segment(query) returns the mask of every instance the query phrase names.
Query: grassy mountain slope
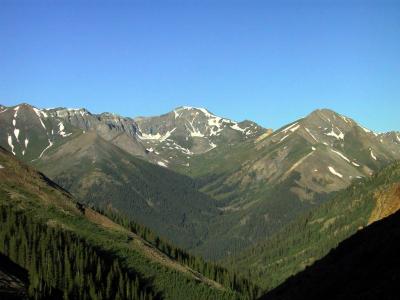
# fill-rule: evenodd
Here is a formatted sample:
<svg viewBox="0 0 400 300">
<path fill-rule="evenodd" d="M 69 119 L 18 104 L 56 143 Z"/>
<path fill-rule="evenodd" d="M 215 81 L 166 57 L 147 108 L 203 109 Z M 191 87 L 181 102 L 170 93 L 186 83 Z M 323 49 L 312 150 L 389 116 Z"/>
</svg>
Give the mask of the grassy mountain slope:
<svg viewBox="0 0 400 300">
<path fill-rule="evenodd" d="M 212 230 L 206 240 L 195 249 L 208 257 L 222 257 L 228 253 L 236 253 L 248 245 L 267 238 L 300 215 L 318 206 L 329 198 L 329 194 L 345 188 L 355 180 L 369 176 L 394 160 L 400 158 L 400 142 L 395 138 L 385 138 L 364 128 L 351 119 L 338 114 L 330 110 L 325 109 L 315 111 L 306 117 L 287 125 L 273 133 L 268 133 L 238 145 L 217 148 L 202 156 L 193 157 L 189 174 L 195 177 L 202 191 L 217 199 L 224 214 L 211 225 Z"/>
<path fill-rule="evenodd" d="M 400 248 L 400 212 L 398 212 L 359 231 L 354 235 L 339 244 L 337 248 L 302 272 L 290 278 L 281 285 L 261 298 L 265 300 L 303 299 L 394 299 L 400 294 L 400 276 L 399 272 L 400 264 L 399 254 Z"/>
<path fill-rule="evenodd" d="M 74 241 L 75 247 L 67 250 L 84 249 L 76 253 L 92 253 L 89 257 L 94 255 L 106 261 L 111 259 L 123 269 L 122 275 L 125 279 L 130 278 L 139 282 L 136 286 L 148 295 L 158 298 L 173 299 L 213 299 L 236 298 L 235 293 L 216 282 L 208 279 L 192 269 L 173 260 L 143 239 L 128 230 L 89 208 L 82 212 L 69 194 L 50 181 L 45 177 L 31 168 L 19 162 L 0 147 L 0 203 L 2 211 L 1 242 L 0 249 L 16 261 L 30 261 L 29 257 L 38 259 L 48 257 L 52 253 L 66 259 L 62 252 L 57 252 L 54 248 L 59 244 L 46 242 L 46 239 L 53 237 L 57 240 L 65 239 Z M 57 267 L 62 261 L 46 261 L 48 262 L 27 263 L 28 271 L 32 271 L 33 266 L 41 265 Z M 47 255 L 43 256 L 37 255 L 29 256 L 16 249 L 30 251 L 37 246 Z M 38 285 L 39 290 L 45 286 L 63 290 L 61 283 L 51 283 L 48 278 L 45 285 Z M 74 281 L 76 285 L 80 284 L 80 272 L 76 272 Z M 41 278 L 47 278 L 46 272 L 33 281 L 34 283 Z M 41 235 L 34 231 L 37 227 L 41 230 Z M 80 261 L 70 260 L 71 265 Z M 48 273 L 55 277 L 58 272 Z M 89 273 L 84 276 L 90 277 Z M 18 243 L 19 248 L 15 248 Z M 21 246 L 26 245 L 26 249 Z"/>
<path fill-rule="evenodd" d="M 260 243 L 237 256 L 226 260 L 227 264 L 233 266 L 238 270 L 251 275 L 253 280 L 268 291 L 290 276 L 298 272 L 325 255 L 340 242 L 374 221 L 378 220 L 395 212 L 400 208 L 400 163 L 396 162 L 383 169 L 371 177 L 359 180 L 344 190 L 339 192 L 329 201 L 312 211 L 297 219 L 267 241 Z"/>
<path fill-rule="evenodd" d="M 36 162 L 37 167 L 59 184 L 70 191 L 82 201 L 102 207 L 110 206 L 139 222 L 149 227 L 180 246 L 188 248 L 194 245 L 197 240 L 202 240 L 207 233 L 208 222 L 210 218 L 219 214 L 214 201 L 204 194 L 197 191 L 192 180 L 188 177 L 173 172 L 165 168 L 154 165 L 139 159 L 131 155 L 105 140 L 92 131 L 80 135 L 66 143 L 61 147 L 51 149 L 41 160 Z"/>
</svg>

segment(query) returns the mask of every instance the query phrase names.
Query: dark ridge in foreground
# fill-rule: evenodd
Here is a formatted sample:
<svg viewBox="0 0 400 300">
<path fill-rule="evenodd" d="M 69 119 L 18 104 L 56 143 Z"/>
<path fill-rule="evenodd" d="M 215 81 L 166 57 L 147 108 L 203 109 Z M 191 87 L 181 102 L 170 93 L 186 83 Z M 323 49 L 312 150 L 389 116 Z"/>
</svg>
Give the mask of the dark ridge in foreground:
<svg viewBox="0 0 400 300">
<path fill-rule="evenodd" d="M 400 293 L 400 211 L 361 230 L 351 237 L 341 243 L 325 257 L 302 272 L 290 278 L 280 286 L 260 298 L 264 300 L 301 299 L 396 299 Z"/>
<path fill-rule="evenodd" d="M 26 291 L 26 287 L 28 282 L 28 272 L 13 262 L 6 256 L 0 253 L 0 299 L 5 300 L 28 299 Z"/>
</svg>

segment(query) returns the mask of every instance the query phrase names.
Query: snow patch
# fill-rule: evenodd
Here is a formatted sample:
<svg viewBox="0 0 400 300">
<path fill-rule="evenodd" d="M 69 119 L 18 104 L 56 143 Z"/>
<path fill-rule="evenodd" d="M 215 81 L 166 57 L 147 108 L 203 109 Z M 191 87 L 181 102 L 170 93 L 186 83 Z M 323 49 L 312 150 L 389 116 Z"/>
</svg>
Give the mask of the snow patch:
<svg viewBox="0 0 400 300">
<path fill-rule="evenodd" d="M 239 127 L 237 123 L 235 123 L 235 124 L 230 126 L 232 129 L 243 132 L 244 133 L 246 129 L 243 129 Z"/>
<path fill-rule="evenodd" d="M 285 135 L 282 139 L 281 137 L 281 140 L 278 142 L 281 142 L 285 140 L 290 134 Z"/>
<path fill-rule="evenodd" d="M 167 164 L 161 161 L 158 161 L 157 164 L 163 167 L 167 168 L 168 167 Z"/>
<path fill-rule="evenodd" d="M 291 132 L 294 132 L 301 126 L 299 125 L 296 126 L 290 129 Z"/>
<path fill-rule="evenodd" d="M 32 107 L 32 108 L 37 116 L 38 116 L 40 119 L 42 115 L 45 119 L 46 118 L 48 117 L 47 113 L 45 113 L 45 112 L 34 107 Z"/>
<path fill-rule="evenodd" d="M 314 147 L 312 147 L 312 150 L 315 151 L 317 149 Z"/>
<path fill-rule="evenodd" d="M 179 150 L 181 150 L 181 152 L 188 155 L 192 155 L 193 153 L 188 149 L 181 146 L 173 141 L 174 144 L 176 149 Z"/>
<path fill-rule="evenodd" d="M 184 106 L 175 110 L 174 111 L 175 117 L 180 116 L 179 111 L 184 110 L 197 110 L 203 113 L 206 118 L 207 116 L 207 123 L 209 131 L 209 136 L 217 136 L 224 129 L 226 124 L 233 129 L 241 132 L 244 134 L 252 134 L 245 132 L 247 128 L 241 128 L 237 122 L 227 119 L 219 117 L 211 113 L 204 108 L 200 108 L 187 106 Z M 204 134 L 201 134 L 200 131 L 194 128 L 193 124 L 194 118 L 191 122 L 189 121 L 191 129 L 189 129 L 191 136 L 204 137 Z M 200 113 L 196 112 L 196 116 Z"/>
<path fill-rule="evenodd" d="M 48 116 L 48 115 L 42 111 L 36 108 L 33 108 L 33 109 L 35 113 L 38 117 L 41 124 L 44 129 L 46 129 L 46 128 L 41 118 L 42 114 L 46 119 Z"/>
<path fill-rule="evenodd" d="M 15 128 L 16 125 L 16 121 L 17 120 L 13 119 L 12 123 Z"/>
<path fill-rule="evenodd" d="M 325 133 L 325 135 L 330 136 L 332 136 L 339 140 L 340 139 L 344 140 L 342 139 L 344 139 L 344 134 L 337 128 L 336 128 L 339 132 L 339 134 L 336 134 L 334 131 L 333 127 L 332 126 L 331 132 L 327 133 Z"/>
<path fill-rule="evenodd" d="M 63 118 L 68 117 L 72 112 L 75 116 L 78 112 L 83 118 L 83 116 L 88 115 L 88 114 L 85 109 L 79 108 L 67 108 L 65 109 L 58 110 L 54 113 L 56 113 L 57 117 L 61 117 Z M 51 110 L 51 108 L 49 108 L 45 110 Z"/>
<path fill-rule="evenodd" d="M 25 144 L 25 148 L 27 148 L 29 141 L 29 139 L 25 138 L 24 143 Z"/>
<path fill-rule="evenodd" d="M 19 137 L 18 139 L 20 131 L 20 130 L 16 128 L 14 130 L 14 135 L 16 138 L 19 143 Z"/>
<path fill-rule="evenodd" d="M 60 121 L 58 125 L 59 129 L 58 133 L 63 137 L 67 137 L 73 133 L 69 133 L 67 134 L 64 130 L 65 128 L 63 123 L 61 122 Z"/>
<path fill-rule="evenodd" d="M 13 117 L 15 118 L 13 119 L 17 118 L 18 112 L 20 107 L 18 106 L 14 108 L 14 110 L 15 112 Z"/>
<path fill-rule="evenodd" d="M 341 118 L 347 123 L 352 123 L 344 116 L 340 115 Z"/>
<path fill-rule="evenodd" d="M 210 141 L 209 142 L 210 148 L 209 149 L 204 152 L 206 152 L 210 151 L 217 147 L 217 145 Z M 191 157 L 186 157 L 189 158 Z"/>
<path fill-rule="evenodd" d="M 170 131 L 168 131 L 163 135 L 165 136 L 163 136 L 159 139 L 162 143 L 164 141 L 171 136 L 171 134 L 177 129 L 175 128 Z"/>
<path fill-rule="evenodd" d="M 370 149 L 370 156 L 375 160 L 377 160 L 377 158 L 374 154 L 372 149 Z"/>
<path fill-rule="evenodd" d="M 312 134 L 308 128 L 305 128 L 305 129 L 310 136 L 317 142 L 318 142 L 318 141 L 314 135 Z"/>
<path fill-rule="evenodd" d="M 50 140 L 49 138 L 48 140 L 49 144 L 41 153 L 38 158 L 41 158 L 42 156 L 53 144 Z"/>
<path fill-rule="evenodd" d="M 344 155 L 340 152 L 332 149 L 330 150 L 335 153 L 341 157 L 342 158 L 349 163 L 351 162 L 350 159 L 349 159 Z"/>
<path fill-rule="evenodd" d="M 372 132 L 368 129 L 360 125 L 357 125 L 367 133 L 371 133 Z"/>
<path fill-rule="evenodd" d="M 203 135 L 199 130 L 194 127 L 192 123 L 193 123 L 193 121 L 188 123 L 191 125 L 192 130 L 191 130 L 188 128 L 189 131 L 191 136 L 194 137 L 204 137 L 204 133 Z"/>
<path fill-rule="evenodd" d="M 281 130 L 280 132 L 285 132 L 285 133 L 289 130 L 298 125 L 298 123 L 297 122 Z"/>
<path fill-rule="evenodd" d="M 156 135 L 150 134 L 146 134 L 141 132 L 141 135 L 138 135 L 139 138 L 143 140 L 158 140 L 161 142 L 165 141 L 176 129 L 177 128 L 175 128 L 170 131 L 167 132 L 163 135 L 159 134 L 161 133 L 154 134 Z"/>
<path fill-rule="evenodd" d="M 333 167 L 329 166 L 328 167 L 329 171 L 336 176 L 337 176 L 341 178 L 343 177 L 343 175 L 336 171 Z"/>
<path fill-rule="evenodd" d="M 12 142 L 12 136 L 8 134 L 8 141 L 7 139 L 8 143 L 9 147 L 10 145 L 11 151 L 13 154 L 14 155 L 15 155 L 14 148 L 14 146 Z"/>
</svg>

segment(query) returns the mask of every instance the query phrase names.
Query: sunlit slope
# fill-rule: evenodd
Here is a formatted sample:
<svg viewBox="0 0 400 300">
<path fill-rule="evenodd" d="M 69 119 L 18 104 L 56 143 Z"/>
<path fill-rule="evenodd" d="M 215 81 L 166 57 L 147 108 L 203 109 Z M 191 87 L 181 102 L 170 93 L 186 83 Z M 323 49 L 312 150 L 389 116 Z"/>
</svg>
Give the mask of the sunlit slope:
<svg viewBox="0 0 400 300">
<path fill-rule="evenodd" d="M 0 203 L 3 213 L 1 221 L 8 225 L 2 225 L 1 232 L 11 244 L 1 244 L 2 249 L 17 261 L 23 261 L 24 257 L 13 253 L 14 237 L 19 239 L 19 235 L 9 235 L 8 229 L 21 228 L 27 224 L 34 228 L 49 229 L 35 238 L 63 235 L 70 235 L 82 242 L 75 247 L 90 247 L 101 258 L 112 259 L 119 263 L 125 275 L 138 282 L 137 287 L 138 291 L 155 298 L 176 299 L 214 299 L 235 298 L 234 293 L 186 266 L 176 262 L 144 240 L 136 235 L 89 208 L 85 208 L 83 213 L 71 195 L 31 168 L 19 162 L 4 150 L 0 149 Z M 44 243 L 43 248 L 52 247 L 48 254 L 53 253 L 57 243 L 50 244 Z M 46 281 L 49 285 L 54 285 L 54 289 L 63 291 L 64 287 L 54 283 Z M 30 229 L 22 235 L 29 240 L 35 237 L 29 235 Z M 50 264 L 57 264 L 61 261 L 49 261 Z M 21 247 L 26 243 L 21 241 Z"/>
<path fill-rule="evenodd" d="M 52 149 L 49 153 L 36 163 L 37 167 L 59 184 L 70 191 L 80 200 L 101 207 L 111 207 L 141 223 L 148 226 L 159 234 L 169 239 L 180 246 L 191 247 L 206 234 L 208 223 L 210 218 L 219 214 L 215 202 L 206 195 L 196 190 L 194 182 L 188 177 L 181 175 L 162 167 L 146 162 L 131 155 L 105 140 L 95 132 L 91 131 L 80 135 L 66 143 L 61 147 Z"/>
<path fill-rule="evenodd" d="M 247 274 L 251 274 L 253 279 L 268 290 L 280 283 L 287 278 L 303 269 L 325 255 L 340 242 L 371 223 L 394 213 L 400 208 L 400 162 L 395 162 L 369 178 L 357 181 L 346 189 L 336 194 L 334 198 L 311 212 L 306 214 L 287 226 L 284 230 L 278 233 L 271 239 L 260 243 L 237 256 L 226 260 L 226 263 Z"/>
</svg>

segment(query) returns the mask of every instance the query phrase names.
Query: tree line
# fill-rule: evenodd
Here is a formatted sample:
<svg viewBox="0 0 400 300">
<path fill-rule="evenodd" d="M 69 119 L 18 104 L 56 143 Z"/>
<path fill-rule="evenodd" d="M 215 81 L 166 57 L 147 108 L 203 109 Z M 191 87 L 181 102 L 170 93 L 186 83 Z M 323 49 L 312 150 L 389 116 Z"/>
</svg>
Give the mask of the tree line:
<svg viewBox="0 0 400 300">
<path fill-rule="evenodd" d="M 156 299 L 160 298 L 151 288 L 150 284 L 139 277 L 134 271 L 125 269 L 117 258 L 90 245 L 84 240 L 69 231 L 63 230 L 54 226 L 50 226 L 40 223 L 28 214 L 21 211 L 17 211 L 11 207 L 0 205 L 0 252 L 5 254 L 13 261 L 27 270 L 29 274 L 28 296 L 32 299 L 92 299 L 96 300 L 107 299 L 134 299 L 145 300 Z"/>
</svg>

